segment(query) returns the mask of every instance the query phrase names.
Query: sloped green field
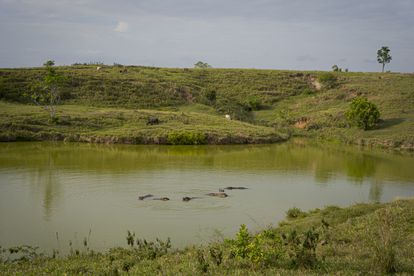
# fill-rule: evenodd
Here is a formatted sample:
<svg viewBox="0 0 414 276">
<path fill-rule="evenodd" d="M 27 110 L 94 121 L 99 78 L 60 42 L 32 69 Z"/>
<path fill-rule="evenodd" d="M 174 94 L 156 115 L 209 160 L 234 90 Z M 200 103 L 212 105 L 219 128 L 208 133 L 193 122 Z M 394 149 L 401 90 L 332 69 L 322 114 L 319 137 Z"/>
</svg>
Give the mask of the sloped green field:
<svg viewBox="0 0 414 276">
<path fill-rule="evenodd" d="M 62 119 L 59 124 L 46 126 L 47 122 L 31 123 L 25 128 L 39 128 L 44 134 L 21 134 L 21 127 L 24 122 L 16 117 L 17 112 L 24 113 L 29 117 L 41 117 L 39 108 L 35 109 L 23 93 L 30 90 L 31 83 L 45 74 L 44 68 L 12 69 L 0 69 L 0 99 L 4 102 L 1 107 L 5 122 L 0 127 L 4 137 L 24 136 L 28 139 L 49 139 L 56 136 L 55 132 L 66 130 L 76 134 L 81 130 L 87 129 L 89 133 L 129 137 L 135 136 L 135 142 L 157 142 L 152 137 L 159 137 L 158 141 L 164 141 L 165 129 L 188 130 L 199 132 L 207 136 L 222 137 L 207 140 L 212 143 L 223 141 L 230 143 L 269 142 L 280 141 L 281 139 L 261 139 L 274 132 L 284 137 L 292 135 L 353 144 L 378 146 L 388 148 L 414 150 L 414 75 L 393 73 L 334 73 L 337 79 L 336 86 L 330 89 L 317 81 L 322 72 L 305 72 L 249 69 L 197 69 L 104 66 L 100 71 L 94 66 L 57 67 L 57 71 L 68 79 L 61 92 L 63 106 L 58 108 Z M 381 120 L 374 130 L 365 131 L 349 126 L 344 115 L 351 101 L 358 96 L 367 98 L 378 106 L 381 113 Z M 147 115 L 178 117 L 175 123 L 171 120 L 152 128 L 134 128 L 130 114 L 141 113 L 142 119 Z M 107 127 L 100 126 L 93 112 L 84 112 L 86 107 L 96 111 L 98 107 L 106 114 L 102 120 Z M 75 115 L 79 110 L 90 116 L 91 122 L 75 123 L 76 118 L 84 121 L 85 117 Z M 229 114 L 235 120 L 230 123 L 224 120 L 224 114 Z M 122 112 L 128 119 L 123 121 L 116 117 Z M 6 103 L 24 104 L 17 108 Z M 238 120 L 249 124 L 233 123 Z M 79 123 L 79 128 L 69 128 Z M 233 137 L 244 137 L 223 139 L 229 135 Z M 168 116 L 160 111 L 171 112 Z M 97 126 L 95 128 L 87 127 L 88 124 Z M 10 123 L 19 126 L 11 128 Z M 193 119 L 184 119 L 185 115 Z M 19 111 L 13 113 L 14 107 Z M 46 135 L 47 131 L 54 135 Z M 173 124 L 180 122 L 180 126 Z"/>
</svg>

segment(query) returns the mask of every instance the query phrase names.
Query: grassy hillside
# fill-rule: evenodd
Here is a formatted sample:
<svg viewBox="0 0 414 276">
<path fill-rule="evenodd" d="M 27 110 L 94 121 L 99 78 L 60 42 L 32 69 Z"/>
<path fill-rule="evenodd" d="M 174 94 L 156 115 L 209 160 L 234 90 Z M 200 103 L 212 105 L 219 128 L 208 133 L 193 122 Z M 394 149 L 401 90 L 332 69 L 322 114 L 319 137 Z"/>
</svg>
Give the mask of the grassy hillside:
<svg viewBox="0 0 414 276">
<path fill-rule="evenodd" d="M 65 107 L 59 108 L 61 115 L 76 118 L 79 110 L 86 114 L 85 108 L 90 109 L 89 116 L 99 109 L 105 114 L 103 121 L 111 119 L 110 129 L 117 125 L 119 132 L 130 129 L 131 122 L 118 122 L 119 111 L 132 120 L 128 114 L 148 114 L 153 111 L 156 116 L 168 115 L 179 117 L 183 114 L 193 118 L 185 123 L 185 130 L 196 129 L 209 136 L 214 136 L 225 128 L 218 128 L 212 134 L 208 131 L 216 126 L 230 124 L 223 119 L 223 114 L 230 114 L 232 118 L 250 124 L 242 124 L 236 122 L 225 136 L 245 137 L 233 140 L 239 142 L 264 141 L 261 137 L 256 140 L 253 134 L 265 131 L 264 137 L 273 132 L 279 139 L 271 138 L 268 142 L 280 140 L 281 133 L 313 137 L 341 142 L 380 146 L 388 148 L 414 149 L 414 74 L 348 73 L 335 73 L 338 80 L 335 88 L 327 88 L 317 80 L 323 72 L 302 72 L 267 70 L 239 69 L 174 69 L 131 66 L 127 67 L 107 66 L 98 71 L 95 66 L 57 67 L 58 72 L 67 77 L 68 81 L 62 92 L 62 97 Z M 43 67 L 29 69 L 0 69 L 0 99 L 8 103 L 12 102 L 17 105 L 2 104 L 2 117 L 8 115 L 9 123 L 22 124 L 22 121 L 14 120 L 15 115 L 7 114 L 11 110 L 16 109 L 30 117 L 37 110 L 27 105 L 31 102 L 23 96 L 34 79 L 41 78 L 45 73 Z M 364 131 L 348 127 L 344 114 L 353 98 L 359 96 L 365 96 L 379 107 L 383 118 L 377 128 L 370 131 Z M 15 132 L 19 127 L 28 128 L 39 127 L 45 132 L 52 132 L 65 128 L 59 125 L 46 127 L 47 122 L 42 121 L 15 128 L 3 123 L 0 128 L 8 137 L 19 136 Z M 104 128 L 98 129 L 99 123 L 95 123 L 95 132 L 107 133 L 108 129 Z M 26 139 L 33 137 L 37 140 L 40 135 L 27 134 Z M 147 131 L 140 126 L 135 132 L 143 133 Z M 67 130 L 76 133 L 77 129 L 71 129 L 66 125 Z M 97 117 L 92 116 L 91 120 L 96 121 Z M 244 133 L 237 134 L 236 129 Z"/>
<path fill-rule="evenodd" d="M 323 89 L 311 95 L 301 95 L 290 97 L 281 101 L 272 109 L 255 112 L 256 120 L 263 121 L 272 125 L 287 125 L 295 127 L 295 134 L 348 143 L 363 145 L 373 145 L 387 148 L 414 149 L 414 74 L 347 73 L 338 73 L 338 87 L 331 89 Z M 350 103 L 357 96 L 364 96 L 377 105 L 381 113 L 381 121 L 375 129 L 369 131 L 365 131 L 355 128 L 349 127 L 345 118 L 345 113 Z"/>
<path fill-rule="evenodd" d="M 255 234 L 249 232 L 242 225 L 239 232 L 233 239 L 220 240 L 204 246 L 190 247 L 180 250 L 171 250 L 169 241 L 148 242 L 135 238 L 132 234 L 127 236 L 128 248 L 114 248 L 105 253 L 97 253 L 90 250 L 87 239 L 83 248 L 73 248 L 69 256 L 60 258 L 56 251 L 50 256 L 43 255 L 29 247 L 18 247 L 0 250 L 0 275 L 35 275 L 44 274 L 75 275 L 79 274 L 96 275 L 117 275 L 121 274 L 144 275 L 296 275 L 382 275 L 394 273 L 401 275 L 412 275 L 414 271 L 414 199 L 409 199 L 383 204 L 359 204 L 346 208 L 329 206 L 321 210 L 317 209 L 306 212 L 293 208 L 287 211 L 287 219 L 281 222 L 279 227 L 267 229 Z"/>
<path fill-rule="evenodd" d="M 219 114 L 230 114 L 236 119 L 251 121 L 252 117 L 250 103 L 257 102 L 263 108 L 272 106 L 281 99 L 311 90 L 310 75 L 294 74 L 287 72 L 267 70 L 208 69 L 173 69 L 138 67 L 127 67 L 126 73 L 120 73 L 124 69 L 120 67 L 105 67 L 98 72 L 94 66 L 74 66 L 70 67 L 60 67 L 58 72 L 67 77 L 68 81 L 62 96 L 66 103 L 91 105 L 101 107 L 118 107 L 151 109 L 158 108 L 175 108 L 179 106 L 197 103 L 212 106 Z M 33 80 L 41 78 L 46 71 L 42 68 L 28 69 L 0 70 L 0 99 L 25 103 L 31 102 L 26 98 L 22 94 L 29 89 Z M 215 93 L 216 97 L 212 100 L 207 99 L 206 94 Z"/>
<path fill-rule="evenodd" d="M 255 143 L 269 143 L 282 141 L 288 138 L 286 134 L 282 134 L 268 127 L 254 125 L 235 120 L 228 120 L 221 116 L 211 115 L 194 112 L 178 112 L 151 110 L 118 108 L 99 108 L 80 105 L 59 105 L 59 118 L 57 124 L 49 121 L 48 114 L 36 106 L 6 103 L 0 101 L 0 130 L 0 141 L 57 140 L 85 142 L 108 143 L 145 144 L 232 144 Z M 155 117 L 161 121 L 156 125 L 147 125 L 148 118 Z"/>
</svg>

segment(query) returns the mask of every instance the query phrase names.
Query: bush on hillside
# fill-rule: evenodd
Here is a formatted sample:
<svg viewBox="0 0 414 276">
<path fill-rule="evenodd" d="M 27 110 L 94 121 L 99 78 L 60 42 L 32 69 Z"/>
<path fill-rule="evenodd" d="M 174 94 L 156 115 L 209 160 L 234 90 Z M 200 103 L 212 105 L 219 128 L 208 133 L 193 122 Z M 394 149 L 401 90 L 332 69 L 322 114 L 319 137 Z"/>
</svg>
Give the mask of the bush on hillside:
<svg viewBox="0 0 414 276">
<path fill-rule="evenodd" d="M 258 110 L 260 109 L 262 105 L 260 99 L 254 96 L 250 96 L 243 105 L 246 111 L 251 111 Z"/>
<path fill-rule="evenodd" d="M 207 101 L 207 103 L 211 104 L 215 103 L 217 95 L 216 91 L 212 89 L 206 89 L 203 93 L 204 96 Z"/>
<path fill-rule="evenodd" d="M 370 102 L 364 97 L 356 97 L 352 102 L 349 109 L 346 113 L 346 116 L 349 123 L 358 127 L 362 129 L 367 130 L 374 128 L 380 117 L 380 113 L 376 105 Z"/>
<path fill-rule="evenodd" d="M 300 209 L 296 207 L 292 207 L 294 208 L 290 208 L 286 213 L 287 218 L 296 219 L 294 218 L 304 217 L 306 216 L 306 212 L 304 212 Z"/>
<path fill-rule="evenodd" d="M 207 144 L 207 138 L 205 134 L 204 133 L 192 132 L 182 131 L 178 131 L 180 132 L 170 132 L 167 137 L 167 143 L 173 145 L 196 145 Z"/>
<path fill-rule="evenodd" d="M 337 85 L 338 87 L 337 78 L 334 74 L 330 73 L 324 73 L 320 75 L 318 79 L 321 84 L 322 84 L 324 88 L 329 88 L 327 89 L 335 88 Z"/>
<path fill-rule="evenodd" d="M 232 118 L 238 120 L 250 122 L 253 118 L 253 113 L 248 110 L 244 104 L 230 98 L 218 98 L 214 106 L 219 113 L 232 115 L 231 116 Z"/>
</svg>

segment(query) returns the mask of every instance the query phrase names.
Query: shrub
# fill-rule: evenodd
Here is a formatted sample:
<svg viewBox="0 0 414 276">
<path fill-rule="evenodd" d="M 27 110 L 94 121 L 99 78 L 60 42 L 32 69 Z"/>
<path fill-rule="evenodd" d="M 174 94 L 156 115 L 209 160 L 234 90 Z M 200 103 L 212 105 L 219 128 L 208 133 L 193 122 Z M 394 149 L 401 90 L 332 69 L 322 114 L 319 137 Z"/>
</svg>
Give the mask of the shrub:
<svg viewBox="0 0 414 276">
<path fill-rule="evenodd" d="M 137 248 L 136 246 L 136 251 L 142 260 L 143 259 L 148 259 L 152 260 L 164 255 L 168 253 L 168 251 L 171 247 L 171 241 L 168 237 L 166 241 L 159 240 L 161 239 L 156 238 L 155 242 L 152 241 L 148 242 L 147 240 L 143 239 L 137 239 L 136 242 Z"/>
<path fill-rule="evenodd" d="M 286 212 L 287 218 L 296 218 L 301 217 L 306 215 L 307 214 L 300 209 L 296 207 L 292 207 L 294 208 L 291 208 Z"/>
<path fill-rule="evenodd" d="M 246 225 L 242 224 L 240 227 L 239 231 L 236 235 L 236 239 L 234 240 L 234 244 L 232 250 L 232 254 L 237 257 L 242 258 L 246 258 L 248 255 L 249 251 L 249 247 L 251 239 L 252 239 Z"/>
<path fill-rule="evenodd" d="M 252 241 L 248 246 L 248 256 L 251 261 L 258 264 L 264 262 L 266 258 L 265 257 L 264 245 L 265 241 L 262 234 L 259 234 L 254 237 Z"/>
<path fill-rule="evenodd" d="M 282 236 L 285 245 L 288 251 L 290 257 L 290 261 L 292 266 L 298 268 L 298 267 L 313 268 L 317 266 L 318 260 L 316 254 L 316 250 L 319 240 L 319 234 L 313 227 L 302 234 L 299 234 L 294 230 L 287 234 L 283 234 Z"/>
<path fill-rule="evenodd" d="M 20 261 L 31 261 L 37 258 L 41 258 L 45 255 L 42 253 L 37 252 L 39 248 L 26 245 L 22 245 L 24 246 L 16 246 L 8 248 L 8 249 L 0 247 L 0 263 L 5 261 L 8 262 L 12 260 L 15 262 Z"/>
<path fill-rule="evenodd" d="M 338 86 L 337 79 L 337 78 L 334 74 L 330 73 L 324 73 L 320 75 L 318 79 L 321 84 L 322 84 L 324 88 L 329 88 L 327 89 L 334 88 L 337 86 Z"/>
<path fill-rule="evenodd" d="M 315 90 L 310 88 L 305 88 L 302 90 L 302 94 L 307 95 L 313 95 L 315 94 Z"/>
<path fill-rule="evenodd" d="M 262 104 L 261 103 L 259 99 L 256 97 L 252 96 L 250 97 L 249 97 L 243 105 L 245 110 L 248 111 L 258 110 L 260 109 Z"/>
<path fill-rule="evenodd" d="M 181 131 L 179 132 L 170 132 L 167 137 L 167 143 L 173 145 L 194 145 L 207 144 L 207 138 L 205 134 L 204 133 L 192 132 Z"/>
<path fill-rule="evenodd" d="M 255 264 L 266 265 L 264 266 L 270 265 L 279 259 L 283 254 L 284 250 L 282 247 L 282 242 L 278 235 L 276 236 L 267 232 L 260 233 L 254 236 L 250 234 L 245 224 L 240 226 L 239 232 L 236 235 L 236 239 L 231 241 L 231 254 L 235 257 L 241 259 L 246 259 L 250 261 Z"/>
<path fill-rule="evenodd" d="M 233 119 L 244 121 L 248 121 L 246 122 L 252 121 L 253 117 L 253 113 L 249 111 L 246 105 L 235 100 L 230 98 L 221 98 L 219 97 L 216 102 L 215 106 L 216 110 L 220 113 L 226 114 L 230 114 Z"/>
<path fill-rule="evenodd" d="M 376 105 L 370 102 L 366 98 L 358 97 L 353 100 L 348 111 L 346 112 L 346 116 L 349 123 L 365 130 L 368 130 L 373 128 L 379 120 L 380 116 L 380 113 Z"/>
<path fill-rule="evenodd" d="M 135 239 L 135 233 L 128 231 L 126 239 L 128 244 L 139 259 L 147 259 L 152 260 L 164 255 L 168 253 L 168 251 L 171 247 L 171 241 L 169 237 L 166 241 L 159 240 L 161 239 L 156 238 L 155 242 L 153 241 L 148 241 L 145 239 Z M 135 245 L 136 242 L 136 247 Z"/>
<path fill-rule="evenodd" d="M 122 262 L 122 270 L 126 272 L 129 272 L 132 267 L 136 265 L 135 264 L 134 260 L 127 259 Z M 83 274 L 81 270 L 80 274 Z"/>
<path fill-rule="evenodd" d="M 135 233 L 133 233 L 128 230 L 126 240 L 127 240 L 127 244 L 132 247 L 134 246 L 135 238 Z"/>
<path fill-rule="evenodd" d="M 209 264 L 206 259 L 204 255 L 204 254 L 203 250 L 199 249 L 197 251 L 197 256 L 198 268 L 202 273 L 206 273 L 208 272 Z"/>
<path fill-rule="evenodd" d="M 383 273 L 391 274 L 397 272 L 398 265 L 397 256 L 397 249 L 404 239 L 404 233 L 403 228 L 406 227 L 406 218 L 401 208 L 391 209 L 393 208 L 385 207 L 387 208 L 380 209 L 375 212 L 375 216 L 369 221 L 367 229 L 367 244 L 373 258 L 372 263 L 373 269 L 379 269 Z"/>
<path fill-rule="evenodd" d="M 223 259 L 223 250 L 217 245 L 209 248 L 210 255 L 213 260 L 214 263 L 218 266 L 222 263 Z"/>
<path fill-rule="evenodd" d="M 204 92 L 204 96 L 205 98 L 208 102 L 209 103 L 215 103 L 216 99 L 216 91 L 211 89 L 206 89 Z"/>
</svg>

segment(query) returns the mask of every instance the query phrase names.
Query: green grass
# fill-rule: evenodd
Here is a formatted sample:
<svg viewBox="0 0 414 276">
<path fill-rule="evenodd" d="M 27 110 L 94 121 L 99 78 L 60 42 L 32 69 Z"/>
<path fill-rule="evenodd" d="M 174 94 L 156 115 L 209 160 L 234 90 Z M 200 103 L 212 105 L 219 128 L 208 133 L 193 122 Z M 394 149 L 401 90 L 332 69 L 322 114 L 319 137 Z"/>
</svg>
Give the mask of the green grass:
<svg viewBox="0 0 414 276">
<path fill-rule="evenodd" d="M 272 109 L 255 112 L 255 119 L 273 126 L 294 126 L 297 121 L 307 121 L 303 129 L 294 129 L 295 135 L 304 136 L 326 140 L 330 140 L 353 144 L 378 146 L 386 148 L 414 149 L 414 76 L 407 74 L 388 74 L 364 73 L 338 73 L 340 86 L 334 89 L 322 90 L 310 95 L 303 94 L 287 98 L 281 101 Z M 361 130 L 354 127 L 349 127 L 344 114 L 348 110 L 351 100 L 357 96 L 364 96 L 377 105 L 381 113 L 381 121 L 375 129 L 367 131 Z"/>
<path fill-rule="evenodd" d="M 5 141 L 28 140 L 56 140 L 107 143 L 154 144 L 203 144 L 208 143 L 213 144 L 268 143 L 281 141 L 288 139 L 286 135 L 278 132 L 273 128 L 249 124 L 244 122 L 226 119 L 222 116 L 205 114 L 196 112 L 170 111 L 117 108 L 102 108 L 77 105 L 63 105 L 58 107 L 58 123 L 50 122 L 47 113 L 37 106 L 0 102 L 0 115 L 2 119 L 0 123 L 0 140 Z M 155 117 L 161 122 L 157 125 L 147 125 L 148 118 Z M 173 139 L 178 136 L 187 136 L 185 139 Z M 200 136 L 205 137 L 200 140 Z"/>
<path fill-rule="evenodd" d="M 114 275 L 120 274 L 143 275 L 197 275 L 201 274 L 216 275 L 316 275 L 324 274 L 331 275 L 379 275 L 393 272 L 404 275 L 412 275 L 414 271 L 414 198 L 380 204 L 359 204 L 346 208 L 331 206 L 321 209 L 311 210 L 296 218 L 291 218 L 281 222 L 279 227 L 265 229 L 257 233 L 251 233 L 243 225 L 236 237 L 200 246 L 191 246 L 179 250 L 170 248 L 169 243 L 161 241 L 149 242 L 137 239 L 130 232 L 128 236 L 128 248 L 113 248 L 104 253 L 97 253 L 89 250 L 87 243 L 83 249 L 71 250 L 69 256 L 62 257 L 33 254 L 33 250 L 11 254 L 5 249 L 2 254 L 3 260 L 0 264 L 0 274 L 5 275 L 63 274 Z M 11 255 L 21 258 L 12 260 Z"/>
<path fill-rule="evenodd" d="M 218 118 L 228 114 L 234 119 L 249 123 L 250 130 L 257 126 L 276 128 L 278 132 L 344 143 L 375 146 L 387 148 L 414 150 L 414 76 L 410 74 L 388 73 L 332 73 L 336 78 L 336 85 L 329 88 L 323 85 L 319 90 L 313 85 L 324 72 L 312 71 L 308 72 L 244 69 L 200 69 L 160 68 L 129 66 L 126 73 L 120 73 L 121 67 L 113 66 L 105 66 L 98 72 L 95 66 L 68 66 L 56 68 L 58 72 L 68 78 L 67 86 L 62 89 L 63 107 L 58 107 L 64 117 L 68 104 L 75 109 L 90 107 L 106 110 L 113 109 L 105 115 L 106 121 L 112 121 L 111 128 L 119 123 L 118 112 L 129 114 L 134 110 L 146 110 L 155 114 L 167 114 L 160 111 L 169 112 L 170 116 L 180 116 L 181 112 L 188 114 L 197 122 L 205 121 L 201 124 L 210 130 L 210 125 L 216 126 Z M 4 101 L 25 104 L 30 102 L 22 96 L 29 88 L 33 80 L 41 77 L 45 73 L 43 68 L 30 68 L 26 69 L 0 69 L 0 98 Z M 352 100 L 358 96 L 364 96 L 377 105 L 381 113 L 381 121 L 374 130 L 365 131 L 349 126 L 344 115 Z M 124 124 L 122 128 L 103 131 L 108 135 L 114 132 L 129 131 L 131 128 Z M 198 132 L 200 125 L 194 125 L 191 119 L 184 129 L 193 128 Z M 217 127 L 213 132 L 218 133 L 224 128 Z M 214 99 L 206 97 L 212 93 L 216 95 Z M 129 138 L 131 132 L 121 135 Z M 32 107 L 20 108 L 24 110 L 31 110 Z M 9 134 L 10 130 L 0 129 Z M 201 118 L 202 114 L 211 116 Z M 210 124 L 209 119 L 216 120 Z M 151 130 L 148 137 L 154 134 Z M 91 121 L 97 120 L 92 116 Z M 100 122 L 90 122 L 96 124 Z"/>
</svg>

